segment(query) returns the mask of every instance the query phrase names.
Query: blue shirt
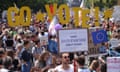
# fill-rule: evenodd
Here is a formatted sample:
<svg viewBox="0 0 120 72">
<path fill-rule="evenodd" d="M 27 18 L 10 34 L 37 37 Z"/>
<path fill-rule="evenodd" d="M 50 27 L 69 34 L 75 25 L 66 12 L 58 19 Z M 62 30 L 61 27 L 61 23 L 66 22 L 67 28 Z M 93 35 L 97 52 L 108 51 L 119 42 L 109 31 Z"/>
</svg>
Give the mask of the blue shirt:
<svg viewBox="0 0 120 72">
<path fill-rule="evenodd" d="M 42 48 L 34 47 L 32 49 L 32 53 L 35 54 L 41 54 L 43 50 Z"/>
<path fill-rule="evenodd" d="M 99 52 L 102 53 L 106 53 L 106 47 L 105 46 L 101 46 L 99 49 Z"/>
<path fill-rule="evenodd" d="M 58 46 L 57 42 L 53 41 L 54 40 L 49 40 L 48 43 L 48 51 L 50 51 L 52 53 L 57 54 L 58 52 Z"/>
</svg>

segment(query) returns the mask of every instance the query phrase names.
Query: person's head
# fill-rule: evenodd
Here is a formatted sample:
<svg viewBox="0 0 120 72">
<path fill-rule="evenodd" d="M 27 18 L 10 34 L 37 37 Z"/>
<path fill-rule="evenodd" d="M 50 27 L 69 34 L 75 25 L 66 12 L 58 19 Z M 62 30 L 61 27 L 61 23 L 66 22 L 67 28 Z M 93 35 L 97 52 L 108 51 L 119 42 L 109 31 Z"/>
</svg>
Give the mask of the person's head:
<svg viewBox="0 0 120 72">
<path fill-rule="evenodd" d="M 4 68 L 9 69 L 11 68 L 12 64 L 12 58 L 10 57 L 6 57 L 3 62 Z"/>
<path fill-rule="evenodd" d="M 41 43 L 41 45 L 47 45 L 47 44 L 46 40 L 42 40 Z"/>
<path fill-rule="evenodd" d="M 92 70 L 98 71 L 100 66 L 99 61 L 97 60 L 93 60 L 89 68 Z"/>
<path fill-rule="evenodd" d="M 11 57 L 13 60 L 15 53 L 11 50 L 6 52 L 7 56 Z"/>
<path fill-rule="evenodd" d="M 5 29 L 3 32 L 5 36 L 6 34 L 6 37 L 9 33 L 8 29 Z"/>
<path fill-rule="evenodd" d="M 70 60 L 69 53 L 62 53 L 61 55 L 63 65 L 64 64 L 69 64 Z"/>
<path fill-rule="evenodd" d="M 0 58 L 0 69 L 3 68 L 3 60 L 4 59 Z"/>
<path fill-rule="evenodd" d="M 31 36 L 29 35 L 24 36 L 27 38 L 25 39 L 31 41 Z"/>
<path fill-rule="evenodd" d="M 34 34 L 31 35 L 31 40 L 34 41 L 38 40 L 38 35 Z"/>
<path fill-rule="evenodd" d="M 24 32 L 22 31 L 18 33 L 21 37 L 24 36 Z"/>
<path fill-rule="evenodd" d="M 54 37 L 51 35 L 49 35 L 49 39 L 52 39 Z"/>
<path fill-rule="evenodd" d="M 6 28 L 5 26 L 2 26 L 1 30 L 2 29 L 3 32 Z"/>
<path fill-rule="evenodd" d="M 42 53 L 40 57 L 40 60 L 45 61 L 47 61 L 49 59 L 50 53 L 46 51 L 47 52 Z"/>
<path fill-rule="evenodd" d="M 77 60 L 76 60 L 79 66 L 84 66 L 85 62 L 85 58 L 84 55 L 82 55 L 78 57 Z"/>
<path fill-rule="evenodd" d="M 41 68 L 33 67 L 32 67 L 30 72 L 41 72 Z"/>
<path fill-rule="evenodd" d="M 35 46 L 36 44 L 39 48 L 40 46 L 40 40 L 33 41 L 35 42 Z"/>
<path fill-rule="evenodd" d="M 30 48 L 30 42 L 27 40 L 24 41 L 24 46 L 26 49 Z"/>
<path fill-rule="evenodd" d="M 117 20 L 115 24 L 118 29 L 120 26 L 120 20 Z"/>
<path fill-rule="evenodd" d="M 100 44 L 102 44 L 103 47 L 105 44 L 104 42 Z"/>
<path fill-rule="evenodd" d="M 56 60 L 56 65 L 60 65 L 62 62 L 61 58 L 59 57 L 57 57 Z"/>
<path fill-rule="evenodd" d="M 5 52 L 3 48 L 0 48 L 0 58 L 3 58 L 5 54 Z"/>
<path fill-rule="evenodd" d="M 16 69 L 19 64 L 19 61 L 16 59 L 15 58 L 12 62 L 12 64 Z"/>
<path fill-rule="evenodd" d="M 113 33 L 111 37 L 113 38 L 117 38 L 117 33 Z"/>
<path fill-rule="evenodd" d="M 100 71 L 103 72 L 107 72 L 107 67 L 106 63 L 102 63 L 100 66 Z"/>
<path fill-rule="evenodd" d="M 19 43 L 17 44 L 15 49 L 17 50 L 21 50 L 23 48 L 23 44 Z"/>
</svg>

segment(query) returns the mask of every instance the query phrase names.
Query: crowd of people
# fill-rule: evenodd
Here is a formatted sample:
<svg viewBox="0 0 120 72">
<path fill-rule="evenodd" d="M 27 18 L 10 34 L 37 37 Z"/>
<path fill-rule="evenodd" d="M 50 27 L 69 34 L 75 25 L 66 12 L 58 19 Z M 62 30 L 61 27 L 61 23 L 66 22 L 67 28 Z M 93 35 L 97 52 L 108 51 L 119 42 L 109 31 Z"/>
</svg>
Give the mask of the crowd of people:
<svg viewBox="0 0 120 72">
<path fill-rule="evenodd" d="M 57 37 L 59 36 L 56 34 L 53 35 L 48 32 L 48 30 L 50 23 L 50 22 L 46 20 L 44 21 L 36 22 L 32 21 L 30 26 L 22 27 L 23 26 L 13 27 L 9 27 L 7 22 L 1 22 L 0 27 L 0 72 L 107 72 L 106 59 L 106 57 L 100 57 L 93 60 L 88 64 L 85 64 L 86 61 L 89 61 L 85 58 L 84 51 L 82 54 L 82 52 L 77 54 L 77 58 L 76 56 L 75 58 L 73 53 L 59 53 Z M 105 43 L 102 43 L 102 47 L 99 47 L 102 49 L 99 49 L 101 53 L 104 52 L 108 52 L 109 55 L 107 56 L 119 56 L 120 50 L 120 20 L 119 20 L 115 22 L 114 19 L 112 22 L 109 18 L 109 20 L 105 20 L 100 23 L 100 27 L 107 31 L 108 35 L 109 41 Z M 59 23 L 64 29 L 67 28 L 73 28 L 74 26 L 74 20 L 72 20 L 67 24 L 63 24 Z M 43 37 L 48 37 L 48 42 L 44 41 L 41 42 L 41 38 Z M 91 22 L 89 26 L 94 27 L 94 23 Z M 82 27 L 77 27 L 80 28 Z"/>
</svg>

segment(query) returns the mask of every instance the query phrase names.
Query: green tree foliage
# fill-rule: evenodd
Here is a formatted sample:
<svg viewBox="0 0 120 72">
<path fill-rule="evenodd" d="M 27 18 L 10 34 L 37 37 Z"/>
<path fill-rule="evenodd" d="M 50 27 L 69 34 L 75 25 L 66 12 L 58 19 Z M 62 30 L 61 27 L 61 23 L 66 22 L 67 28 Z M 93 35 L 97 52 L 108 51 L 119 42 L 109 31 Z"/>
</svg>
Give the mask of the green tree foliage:
<svg viewBox="0 0 120 72">
<path fill-rule="evenodd" d="M 105 8 L 110 8 L 118 4 L 117 3 L 118 0 L 92 0 L 94 1 L 90 0 L 85 0 L 86 2 L 85 1 L 86 7 L 90 8 L 91 6 L 92 8 L 92 1 L 94 3 L 94 7 L 96 7 L 96 6 L 100 8 L 100 10 L 103 10 Z"/>
<path fill-rule="evenodd" d="M 28 6 L 33 10 L 31 11 L 36 12 L 40 10 L 43 11 L 45 11 L 45 4 L 50 4 L 57 3 L 59 5 L 67 2 L 65 1 L 67 0 L 0 0 L 0 14 L 3 10 L 7 10 L 9 7 L 14 6 L 14 2 L 18 8 L 21 8 L 23 6 Z"/>
</svg>

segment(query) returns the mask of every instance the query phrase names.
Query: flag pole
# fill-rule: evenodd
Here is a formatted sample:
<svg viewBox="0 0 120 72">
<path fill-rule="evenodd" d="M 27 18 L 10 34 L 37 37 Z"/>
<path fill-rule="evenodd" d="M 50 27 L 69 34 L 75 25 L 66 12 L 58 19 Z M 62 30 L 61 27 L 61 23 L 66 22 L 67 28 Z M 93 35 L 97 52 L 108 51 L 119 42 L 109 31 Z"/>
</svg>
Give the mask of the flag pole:
<svg viewBox="0 0 120 72">
<path fill-rule="evenodd" d="M 78 72 L 78 69 L 76 61 L 77 56 L 75 52 L 74 55 L 73 64 L 74 68 L 74 72 Z"/>
<path fill-rule="evenodd" d="M 92 0 L 92 10 L 94 7 L 94 0 Z"/>
<path fill-rule="evenodd" d="M 20 9 L 18 8 L 16 3 L 14 2 L 13 4 L 16 9 L 17 7 L 18 11 Z"/>
<path fill-rule="evenodd" d="M 17 7 L 17 6 L 15 2 L 13 4 L 16 9 Z"/>
</svg>

